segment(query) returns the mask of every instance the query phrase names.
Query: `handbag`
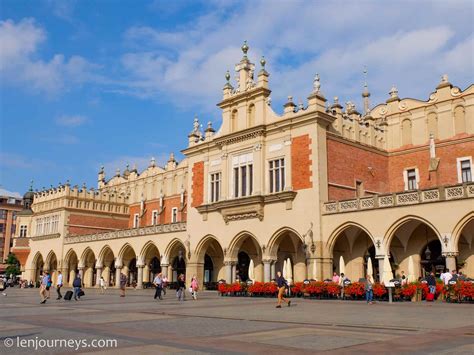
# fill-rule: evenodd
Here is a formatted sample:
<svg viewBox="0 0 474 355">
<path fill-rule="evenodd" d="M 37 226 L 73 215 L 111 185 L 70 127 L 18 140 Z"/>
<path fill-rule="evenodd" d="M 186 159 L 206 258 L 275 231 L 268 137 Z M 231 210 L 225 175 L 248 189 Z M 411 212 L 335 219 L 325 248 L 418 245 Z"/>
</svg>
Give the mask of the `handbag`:
<svg viewBox="0 0 474 355">
<path fill-rule="evenodd" d="M 193 293 L 193 289 L 191 286 L 189 289 L 190 294 L 191 293 Z"/>
</svg>

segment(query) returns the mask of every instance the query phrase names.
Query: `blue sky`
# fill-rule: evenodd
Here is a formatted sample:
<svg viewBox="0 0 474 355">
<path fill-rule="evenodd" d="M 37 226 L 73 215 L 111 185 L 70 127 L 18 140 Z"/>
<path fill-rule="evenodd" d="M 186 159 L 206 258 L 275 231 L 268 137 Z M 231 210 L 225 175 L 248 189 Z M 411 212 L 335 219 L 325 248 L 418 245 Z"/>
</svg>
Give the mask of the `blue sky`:
<svg viewBox="0 0 474 355">
<path fill-rule="evenodd" d="M 426 100 L 445 72 L 452 83 L 463 89 L 473 83 L 474 64 L 473 1 L 244 1 L 165 1 L 159 0 L 43 1 L 1 0 L 0 5 L 0 116 L 1 122 L 0 189 L 22 193 L 27 190 L 31 178 L 38 189 L 70 180 L 72 184 L 95 186 L 99 167 L 104 164 L 109 178 L 119 167 L 122 171 L 127 163 L 143 169 L 153 155 L 159 163 L 166 161 L 169 154 L 185 148 L 194 115 L 198 115 L 202 123 L 212 121 L 217 129 L 220 123 L 220 113 L 215 104 L 220 100 L 226 69 L 232 70 L 241 57 L 240 46 L 247 39 L 250 46 L 249 58 L 256 62 L 265 54 L 272 92 L 273 109 L 279 113 L 287 95 L 303 101 L 310 92 L 314 73 L 320 73 L 323 92 L 330 102 L 337 95 L 340 102 L 355 101 L 360 109 L 364 65 L 368 67 L 368 80 L 372 105 L 385 100 L 392 85 L 398 86 L 400 97 L 413 97 Z"/>
</svg>

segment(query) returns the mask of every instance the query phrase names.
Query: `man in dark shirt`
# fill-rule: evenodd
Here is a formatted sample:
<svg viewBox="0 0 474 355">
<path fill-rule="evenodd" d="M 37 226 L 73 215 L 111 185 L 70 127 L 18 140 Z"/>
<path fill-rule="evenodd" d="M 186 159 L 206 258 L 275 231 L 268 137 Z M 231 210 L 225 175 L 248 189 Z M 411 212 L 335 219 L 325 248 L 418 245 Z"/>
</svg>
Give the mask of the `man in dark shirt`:
<svg viewBox="0 0 474 355">
<path fill-rule="evenodd" d="M 288 305 L 289 308 L 291 304 L 291 301 L 283 297 L 284 294 L 287 286 L 288 286 L 287 282 L 283 277 L 280 271 L 278 271 L 277 274 L 276 281 L 278 289 L 278 302 L 276 308 L 281 308 L 281 305 L 282 301 L 286 302 Z"/>
</svg>

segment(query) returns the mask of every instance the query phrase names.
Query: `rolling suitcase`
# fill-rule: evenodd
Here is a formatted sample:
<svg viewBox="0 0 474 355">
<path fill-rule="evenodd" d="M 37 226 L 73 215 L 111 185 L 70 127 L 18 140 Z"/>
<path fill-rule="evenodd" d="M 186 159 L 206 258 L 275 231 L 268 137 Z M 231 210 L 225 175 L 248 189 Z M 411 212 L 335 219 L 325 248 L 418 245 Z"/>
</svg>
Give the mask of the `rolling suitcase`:
<svg viewBox="0 0 474 355">
<path fill-rule="evenodd" d="M 436 296 L 432 293 L 428 293 L 426 296 L 426 301 L 429 302 L 433 302 L 434 300 L 434 296 Z"/>
<path fill-rule="evenodd" d="M 69 290 L 69 291 L 66 292 L 64 296 L 64 300 L 71 300 L 72 296 L 73 296 L 73 292 Z"/>
</svg>

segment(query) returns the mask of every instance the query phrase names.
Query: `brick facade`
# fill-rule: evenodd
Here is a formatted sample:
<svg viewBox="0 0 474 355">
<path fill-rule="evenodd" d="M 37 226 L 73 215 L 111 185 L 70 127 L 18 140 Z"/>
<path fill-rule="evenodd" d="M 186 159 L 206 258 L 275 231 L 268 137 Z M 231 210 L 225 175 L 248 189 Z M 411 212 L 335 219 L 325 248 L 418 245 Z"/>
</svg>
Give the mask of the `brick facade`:
<svg viewBox="0 0 474 355">
<path fill-rule="evenodd" d="M 68 235 L 82 235 L 96 233 L 101 232 L 105 232 L 111 229 L 123 229 L 127 228 L 128 222 L 126 218 L 122 217 L 102 217 L 90 215 L 76 214 L 70 214 L 68 220 Z"/>
<path fill-rule="evenodd" d="M 311 158 L 312 150 L 310 147 L 311 143 L 311 138 L 307 135 L 300 136 L 292 138 L 291 151 L 291 170 L 292 184 L 293 190 L 298 190 L 310 188 L 312 187 L 311 174 L 312 174 L 311 170 L 312 160 Z"/>
<path fill-rule="evenodd" d="M 350 199 L 356 197 L 356 181 L 362 182 L 363 188 L 367 194 L 374 193 L 383 193 L 389 191 L 388 178 L 388 155 L 371 149 L 353 145 L 328 135 L 327 143 L 328 178 L 329 188 L 328 195 L 330 200 Z"/>
<path fill-rule="evenodd" d="M 162 213 L 158 215 L 156 224 L 168 224 L 172 223 L 172 208 L 178 208 L 178 215 L 177 222 L 186 222 L 186 207 L 180 212 L 181 206 L 181 196 L 179 195 L 168 197 L 163 199 L 163 209 Z M 160 211 L 160 203 L 159 198 L 151 201 L 145 202 L 145 211 L 144 215 L 140 218 L 140 227 L 153 225 L 153 211 Z M 140 204 L 137 204 L 130 206 L 130 216 L 128 224 L 129 229 L 133 227 L 134 214 L 139 213 L 140 215 Z M 186 195 L 185 197 L 184 197 L 186 202 Z"/>
<path fill-rule="evenodd" d="M 420 180 L 418 188 L 423 189 L 437 186 L 448 185 L 453 185 L 458 183 L 457 158 L 468 156 L 474 157 L 474 140 L 462 142 L 452 139 L 443 141 L 436 142 L 436 157 L 440 159 L 437 171 L 429 172 L 430 157 L 429 152 L 429 144 L 419 147 L 414 151 L 412 150 L 394 153 L 389 157 L 389 179 L 391 192 L 404 191 L 403 171 L 407 168 L 418 168 Z"/>
<path fill-rule="evenodd" d="M 417 167 L 420 179 L 418 188 L 422 189 L 444 185 L 453 185 L 458 183 L 457 157 L 474 156 L 474 141 L 460 141 L 454 139 L 436 142 L 436 157 L 440 159 L 437 171 L 429 172 L 430 160 L 429 145 L 418 146 L 407 149 L 389 152 L 377 151 L 363 146 L 339 139 L 329 135 L 327 139 L 328 181 L 328 192 L 329 200 L 337 200 L 348 199 L 356 197 L 356 181 L 362 182 L 365 194 L 399 192 L 404 190 L 405 186 L 403 175 L 404 169 Z"/>
<path fill-rule="evenodd" d="M 194 163 L 192 170 L 192 201 L 191 206 L 196 207 L 202 205 L 204 200 L 204 163 L 205 162 L 202 161 Z"/>
</svg>

